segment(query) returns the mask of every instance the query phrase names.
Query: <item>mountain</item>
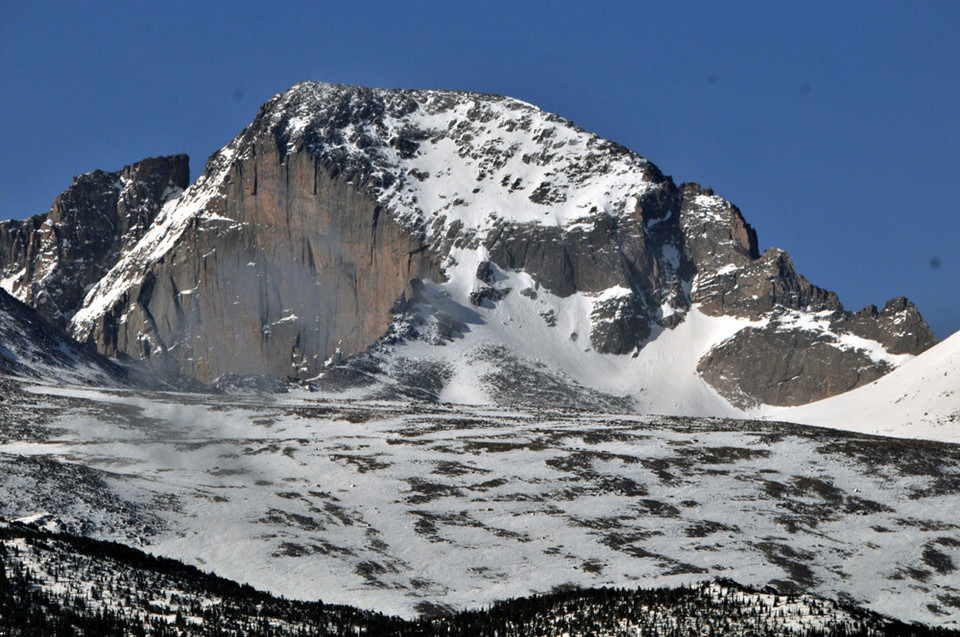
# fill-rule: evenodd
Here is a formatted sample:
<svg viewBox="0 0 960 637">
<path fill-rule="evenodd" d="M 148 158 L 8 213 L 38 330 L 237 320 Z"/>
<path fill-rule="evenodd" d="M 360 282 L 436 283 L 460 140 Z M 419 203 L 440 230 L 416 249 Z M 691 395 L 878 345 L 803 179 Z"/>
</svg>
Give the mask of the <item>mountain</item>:
<svg viewBox="0 0 960 637">
<path fill-rule="evenodd" d="M 505 97 L 445 91 L 383 90 L 305 82 L 263 104 L 253 124 L 212 157 L 197 182 L 163 205 L 152 226 L 119 235 L 119 260 L 95 282 L 68 324 L 72 334 L 108 355 L 125 354 L 208 383 L 226 374 L 312 379 L 346 357 L 348 366 L 335 377 L 395 382 L 413 359 L 430 369 L 412 390 L 440 399 L 497 402 L 502 395 L 523 402 L 523 391 L 505 391 L 497 379 L 527 373 L 643 410 L 699 402 L 706 413 L 728 413 L 761 405 L 795 405 L 834 395 L 877 379 L 936 341 L 915 307 L 902 298 L 854 313 L 845 311 L 836 295 L 805 281 L 782 250 L 758 251 L 757 236 L 736 207 L 696 184 L 676 184 L 648 160 L 525 103 Z M 683 341 L 682 362 L 660 341 Z M 349 357 L 367 351 L 359 365 Z"/>
<path fill-rule="evenodd" d="M 735 206 L 694 183 L 678 184 L 641 156 L 521 101 L 497 96 L 445 91 L 384 90 L 304 82 L 264 104 L 253 123 L 210 159 L 201 177 L 187 189 L 187 157 L 150 158 L 114 173 L 99 171 L 79 176 L 44 215 L 0 225 L 1 286 L 103 354 L 141 360 L 162 372 L 210 382 L 255 376 L 316 381 L 317 386 L 369 397 L 401 395 L 427 399 L 516 405 L 561 404 L 670 413 L 729 415 L 765 405 L 796 405 L 831 396 L 877 379 L 936 342 L 917 309 L 903 298 L 853 313 L 845 311 L 835 294 L 814 286 L 796 272 L 786 252 L 774 249 L 759 253 L 757 235 Z"/>
<path fill-rule="evenodd" d="M 193 379 L 160 373 L 139 361 L 123 356 L 118 360 L 103 356 L 88 344 L 79 343 L 58 326 L 48 321 L 33 308 L 0 289 L 0 403 L 21 391 L 18 387 L 25 381 L 29 383 L 78 385 L 98 388 L 197 391 L 221 390 L 206 387 Z M 9 412 L 1 414 L 9 417 Z"/>
<path fill-rule="evenodd" d="M 957 629 L 960 508 L 957 336 L 937 344 L 916 308 L 903 298 L 849 313 L 835 295 L 803 279 L 782 249 L 759 250 L 757 234 L 734 205 L 695 183 L 678 184 L 641 156 L 524 103 L 498 96 L 440 91 L 392 91 L 305 82 L 266 103 L 250 126 L 216 154 L 191 186 L 186 156 L 146 159 L 114 173 L 98 171 L 77 177 L 46 215 L 0 224 L 0 293 L 0 519 L 20 521 L 0 529 L 0 624 L 26 634 L 69 625 L 92 632 L 324 634 L 581 634 L 724 632 L 840 634 L 926 633 L 859 609 Z M 294 600 L 284 600 L 196 571 L 193 565 Z M 880 439 L 863 431 L 940 440 Z M 652 591 L 609 591 L 641 584 L 667 587 Z M 377 611 L 422 617 L 417 622 L 383 617 Z M 147 548 L 160 559 L 98 539 Z M 836 431 L 786 421 L 860 429 Z"/>
</svg>

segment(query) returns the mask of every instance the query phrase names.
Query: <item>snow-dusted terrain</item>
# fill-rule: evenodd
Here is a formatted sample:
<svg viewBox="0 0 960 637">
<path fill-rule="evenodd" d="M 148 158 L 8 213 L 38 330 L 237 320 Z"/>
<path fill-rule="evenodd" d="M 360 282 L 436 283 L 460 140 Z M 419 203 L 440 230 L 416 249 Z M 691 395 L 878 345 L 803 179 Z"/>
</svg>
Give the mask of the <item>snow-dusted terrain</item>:
<svg viewBox="0 0 960 637">
<path fill-rule="evenodd" d="M 10 375 L 85 385 L 109 385 L 125 384 L 127 371 L 88 348 L 81 345 L 48 323 L 36 311 L 0 289 L 0 375 Z"/>
<path fill-rule="evenodd" d="M 745 583 L 840 597 L 899 618 L 955 626 L 960 597 L 956 566 L 960 563 L 960 450 L 952 445 L 884 439 L 792 425 L 750 421 L 621 416 L 543 410 L 534 414 L 485 408 L 323 401 L 296 395 L 267 399 L 113 392 L 33 386 L 23 393 L 8 384 L 2 419 L 0 518 L 12 519 L 47 511 L 60 519 L 67 530 L 133 544 L 287 596 L 353 604 L 408 616 L 426 608 L 467 606 L 570 585 L 660 586 L 728 577 Z"/>
<path fill-rule="evenodd" d="M 494 303 L 467 305 L 455 301 L 471 293 L 479 255 L 469 252 L 457 255 L 464 265 L 453 271 L 448 283 L 427 285 L 424 293 L 429 310 L 452 318 L 464 332 L 453 339 L 437 338 L 438 324 L 430 321 L 421 331 L 427 335 L 381 346 L 377 352 L 387 370 L 381 381 L 389 384 L 410 361 L 432 362 L 442 369 L 445 381 L 437 397 L 444 402 L 469 405 L 508 405 L 535 402 L 538 376 L 563 386 L 573 398 L 563 404 L 588 406 L 591 394 L 600 393 L 599 400 L 609 410 L 619 405 L 619 411 L 680 415 L 743 416 L 745 412 L 732 406 L 705 382 L 696 370 L 698 361 L 715 345 L 747 326 L 758 324 L 745 319 L 705 316 L 695 306 L 688 311 L 686 320 L 671 331 L 660 328 L 636 356 L 617 356 L 595 352 L 589 341 L 593 307 L 618 291 L 612 290 L 602 295 L 573 294 L 563 299 L 537 286 L 526 273 L 500 274 L 496 287 L 513 291 Z M 504 394 L 505 383 L 491 382 L 502 370 L 506 358 L 517 362 L 517 376 L 512 379 L 515 393 Z M 354 391 L 351 395 L 360 398 L 376 397 L 383 389 L 378 385 Z"/>
<path fill-rule="evenodd" d="M 502 221 L 560 227 L 587 222 L 599 212 L 626 215 L 634 211 L 643 196 L 661 187 L 658 169 L 634 152 L 574 126 L 571 122 L 528 103 L 508 97 L 440 91 L 401 91 L 362 89 L 307 81 L 276 97 L 270 102 L 271 125 L 277 127 L 290 153 L 303 146 L 325 157 L 336 157 L 349 166 L 371 165 L 372 177 L 383 181 L 378 200 L 395 211 L 402 222 L 414 228 L 425 227 L 431 237 L 445 235 L 452 223 L 459 222 L 466 231 L 486 234 Z M 342 124 L 345 115 L 367 108 L 371 95 L 383 102 L 380 115 Z M 532 193 L 539 188 L 543 193 L 540 203 L 532 203 Z M 400 143 L 384 144 L 393 140 L 410 140 L 417 149 Z M 341 92 L 350 103 L 341 102 Z"/>
<path fill-rule="evenodd" d="M 65 633 L 68 625 L 77 626 L 79 634 L 257 635 L 388 635 L 392 637 L 559 637 L 588 634 L 598 637 L 672 637 L 692 634 L 749 634 L 829 637 L 856 634 L 865 637 L 881 637 L 894 634 L 928 634 L 926 627 L 904 624 L 845 603 L 804 594 L 785 594 L 745 587 L 727 579 L 680 588 L 562 590 L 546 595 L 517 599 L 453 615 L 431 616 L 409 621 L 351 607 L 277 598 L 164 558 L 155 558 L 128 547 L 37 529 L 29 523 L 0 524 L 0 566 L 10 575 L 0 579 L 0 631 L 35 634 Z M 960 633 L 943 631 L 943 637 Z"/>
</svg>

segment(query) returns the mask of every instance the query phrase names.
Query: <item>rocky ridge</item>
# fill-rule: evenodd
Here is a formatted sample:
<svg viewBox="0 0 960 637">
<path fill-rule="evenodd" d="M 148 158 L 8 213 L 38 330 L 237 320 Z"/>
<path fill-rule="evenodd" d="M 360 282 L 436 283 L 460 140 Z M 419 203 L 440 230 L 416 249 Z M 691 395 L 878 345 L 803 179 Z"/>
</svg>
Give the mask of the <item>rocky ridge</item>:
<svg viewBox="0 0 960 637">
<path fill-rule="evenodd" d="M 384 90 L 304 82 L 264 104 L 252 125 L 212 157 L 202 176 L 178 198 L 168 200 L 147 233 L 131 238 L 119 261 L 95 283 L 68 326 L 74 335 L 110 355 L 124 353 L 207 382 L 225 374 L 263 374 L 284 378 L 313 378 L 338 361 L 377 346 L 381 372 L 410 354 L 456 368 L 451 343 L 467 343 L 476 353 L 504 335 L 521 343 L 513 352 L 528 363 L 566 361 L 563 374 L 588 386 L 634 397 L 653 387 L 629 384 L 634 368 L 664 365 L 650 358 L 651 344 L 687 324 L 692 313 L 706 316 L 712 328 L 688 373 L 698 373 L 711 389 L 738 408 L 805 403 L 870 382 L 936 341 L 915 307 L 904 299 L 848 313 L 834 294 L 811 284 L 795 271 L 787 253 L 774 249 L 759 253 L 757 236 L 734 205 L 695 184 L 676 184 L 645 158 L 521 101 L 497 96 L 443 91 Z M 573 361 L 577 352 L 619 359 L 602 363 L 626 377 L 602 387 Z M 458 385 L 456 369 L 442 376 L 441 388 Z M 459 398 L 442 388 L 437 397 Z M 538 340 L 516 336 L 521 328 Z M 483 365 L 499 365 L 491 355 Z"/>
<path fill-rule="evenodd" d="M 0 222 L 0 287 L 33 307 L 46 319 L 63 328 L 80 306 L 88 289 L 107 273 L 125 251 L 135 245 L 152 224 L 163 203 L 177 196 L 189 183 L 189 163 L 186 155 L 145 159 L 114 172 L 98 170 L 75 177 L 71 186 L 56 198 L 48 212 L 25 219 Z"/>
<path fill-rule="evenodd" d="M 706 314 L 744 317 L 755 323 L 712 349 L 700 360 L 697 369 L 716 390 L 738 407 L 750 407 L 758 404 L 797 405 L 835 395 L 876 380 L 912 356 L 933 346 L 937 341 L 914 305 L 903 297 L 888 301 L 881 311 L 872 305 L 858 312 L 846 311 L 835 293 L 814 286 L 795 270 L 787 252 L 772 247 L 760 255 L 755 231 L 745 222 L 737 207 L 694 184 L 684 184 L 681 220 L 685 250 L 696 271 L 691 284 L 690 300 Z"/>
</svg>

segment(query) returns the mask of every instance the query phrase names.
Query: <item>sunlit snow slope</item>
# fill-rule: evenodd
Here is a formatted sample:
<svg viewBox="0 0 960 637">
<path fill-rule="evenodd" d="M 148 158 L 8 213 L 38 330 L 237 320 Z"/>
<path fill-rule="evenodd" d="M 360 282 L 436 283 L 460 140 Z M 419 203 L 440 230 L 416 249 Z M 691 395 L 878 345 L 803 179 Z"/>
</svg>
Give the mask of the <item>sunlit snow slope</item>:
<svg viewBox="0 0 960 637">
<path fill-rule="evenodd" d="M 904 364 L 893 372 L 874 382 L 845 394 L 802 406 L 780 410 L 771 410 L 771 417 L 801 423 L 813 424 L 882 435 L 960 442 L 960 332 Z"/>
<path fill-rule="evenodd" d="M 739 420 L 625 416 L 543 409 L 533 411 L 406 403 L 321 401 L 305 396 L 261 398 L 11 386 L 0 409 L 0 518 L 9 520 L 46 513 L 58 518 L 69 532 L 134 544 L 285 596 L 351 604 L 410 616 L 435 606 L 461 608 L 569 586 L 674 586 L 723 576 L 754 585 L 845 599 L 900 618 L 957 627 L 960 502 L 960 446 L 926 441 L 897 440 L 790 424 Z"/>
</svg>

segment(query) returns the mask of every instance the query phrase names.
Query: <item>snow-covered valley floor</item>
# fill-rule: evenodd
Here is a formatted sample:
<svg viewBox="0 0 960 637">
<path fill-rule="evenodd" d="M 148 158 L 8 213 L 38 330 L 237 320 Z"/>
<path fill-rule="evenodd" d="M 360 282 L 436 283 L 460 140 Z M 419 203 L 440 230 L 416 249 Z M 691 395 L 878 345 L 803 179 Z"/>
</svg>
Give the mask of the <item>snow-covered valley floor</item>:
<svg viewBox="0 0 960 637">
<path fill-rule="evenodd" d="M 350 604 L 408 616 L 442 607 L 460 608 L 566 586 L 667 586 L 719 577 L 851 601 L 902 619 L 960 627 L 960 445 L 884 438 L 781 423 L 738 420 L 624 416 L 543 410 L 529 413 L 474 407 L 376 402 L 320 401 L 304 396 L 249 398 L 19 386 L 5 380 L 0 415 L 0 518 L 9 519 L 49 512 L 74 532 L 128 543 L 285 596 Z"/>
</svg>

